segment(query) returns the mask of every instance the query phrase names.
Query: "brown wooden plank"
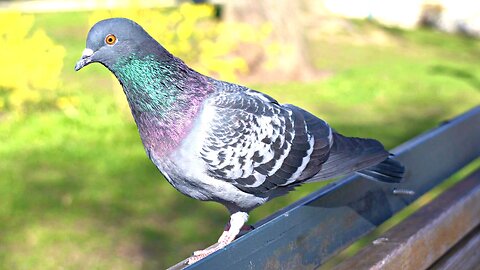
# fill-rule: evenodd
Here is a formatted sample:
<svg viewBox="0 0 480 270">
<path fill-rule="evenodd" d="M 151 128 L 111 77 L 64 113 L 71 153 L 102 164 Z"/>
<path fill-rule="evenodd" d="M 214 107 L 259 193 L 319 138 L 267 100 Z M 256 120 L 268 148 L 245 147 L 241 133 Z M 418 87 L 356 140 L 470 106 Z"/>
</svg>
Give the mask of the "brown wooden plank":
<svg viewBox="0 0 480 270">
<path fill-rule="evenodd" d="M 470 270 L 480 269 L 480 226 L 477 226 L 477 228 L 463 239 L 456 245 L 452 249 L 429 268 L 429 270 L 459 270 L 472 269 Z"/>
<path fill-rule="evenodd" d="M 410 269 L 415 270 L 426 269 L 436 261 L 467 234 L 480 224 L 480 168 L 478 170 L 446 192 L 380 237 L 381 241 L 375 241 L 357 254 L 338 265 L 333 269 L 338 270 L 365 269 Z"/>
</svg>

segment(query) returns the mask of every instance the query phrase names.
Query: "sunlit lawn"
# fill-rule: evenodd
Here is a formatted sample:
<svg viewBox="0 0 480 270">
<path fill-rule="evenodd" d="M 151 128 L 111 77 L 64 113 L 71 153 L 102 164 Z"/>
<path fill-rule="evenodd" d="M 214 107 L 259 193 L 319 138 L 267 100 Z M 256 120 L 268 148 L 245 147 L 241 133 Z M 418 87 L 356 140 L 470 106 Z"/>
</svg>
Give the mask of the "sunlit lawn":
<svg viewBox="0 0 480 270">
<path fill-rule="evenodd" d="M 53 39 L 66 47 L 67 53 L 64 66 L 62 91 L 78 98 L 78 108 L 70 110 L 47 109 L 30 113 L 20 120 L 0 120 L 0 269 L 162 269 L 188 256 L 192 251 L 206 246 L 216 240 L 228 218 L 226 210 L 214 203 L 197 202 L 178 193 L 166 182 L 147 158 L 121 92 L 105 68 L 95 64 L 77 73 L 73 71 L 74 64 L 84 48 L 88 13 L 61 13 L 37 15 L 37 25 L 44 28 Z M 285 103 L 293 103 L 309 110 L 328 121 L 340 132 L 351 135 L 377 138 L 391 148 L 478 104 L 480 100 L 480 41 L 423 30 L 413 32 L 382 28 L 370 23 L 355 22 L 356 31 L 367 34 L 378 30 L 392 41 L 389 45 L 365 43 L 357 46 L 348 35 L 318 37 L 311 45 L 311 56 L 317 66 L 332 73 L 328 79 L 305 83 L 296 82 L 268 85 L 259 83 L 251 86 L 267 93 Z M 254 211 L 251 216 L 252 223 L 318 188 L 321 184 L 311 184 L 287 196 L 276 200 Z"/>
</svg>

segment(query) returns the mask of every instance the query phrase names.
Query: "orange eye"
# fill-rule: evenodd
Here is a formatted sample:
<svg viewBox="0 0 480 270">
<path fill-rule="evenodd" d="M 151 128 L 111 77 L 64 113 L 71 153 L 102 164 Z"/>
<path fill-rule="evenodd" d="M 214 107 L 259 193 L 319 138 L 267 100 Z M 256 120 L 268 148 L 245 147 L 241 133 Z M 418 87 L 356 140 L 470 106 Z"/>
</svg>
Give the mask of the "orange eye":
<svg viewBox="0 0 480 270">
<path fill-rule="evenodd" d="M 116 43 L 117 39 L 115 35 L 111 34 L 110 34 L 106 36 L 105 39 L 105 43 L 109 45 L 114 45 Z"/>
</svg>

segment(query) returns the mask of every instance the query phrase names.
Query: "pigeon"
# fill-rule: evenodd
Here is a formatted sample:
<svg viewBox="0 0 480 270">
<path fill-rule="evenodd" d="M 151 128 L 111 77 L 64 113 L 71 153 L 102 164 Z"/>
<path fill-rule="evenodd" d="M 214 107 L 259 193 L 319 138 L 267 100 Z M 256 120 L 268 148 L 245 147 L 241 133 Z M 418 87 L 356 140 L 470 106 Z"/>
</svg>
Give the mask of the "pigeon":
<svg viewBox="0 0 480 270">
<path fill-rule="evenodd" d="M 276 197 L 284 195 L 305 183 L 320 181 L 356 172 L 372 180 L 390 183 L 402 182 L 405 169 L 377 140 L 342 136 L 330 127 L 326 122 L 303 109 L 291 104 L 280 104 L 270 96 L 243 86 L 219 80 L 198 73 L 168 51 L 154 39 L 138 23 L 125 18 L 110 18 L 96 23 L 87 34 L 86 47 L 75 67 L 76 71 L 94 62 L 102 64 L 114 74 L 122 86 L 147 155 L 171 185 L 183 194 L 198 200 L 219 202 L 227 208 L 231 216 L 216 245 L 193 253 L 187 263 L 193 263 L 224 247 L 233 241 L 246 226 L 249 211 Z"/>
</svg>

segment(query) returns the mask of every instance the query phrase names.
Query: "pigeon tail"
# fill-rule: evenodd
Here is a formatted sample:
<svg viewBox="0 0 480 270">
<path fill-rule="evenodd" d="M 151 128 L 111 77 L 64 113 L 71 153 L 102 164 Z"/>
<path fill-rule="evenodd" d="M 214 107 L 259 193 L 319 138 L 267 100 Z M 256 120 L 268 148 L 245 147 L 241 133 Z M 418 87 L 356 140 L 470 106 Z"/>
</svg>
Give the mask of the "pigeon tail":
<svg viewBox="0 0 480 270">
<path fill-rule="evenodd" d="M 393 155 L 390 155 L 387 159 L 376 165 L 363 170 L 358 171 L 357 173 L 369 179 L 383 182 L 392 183 L 398 183 L 402 182 L 405 171 L 404 166 L 398 161 L 392 159 Z"/>
<path fill-rule="evenodd" d="M 385 182 L 400 182 L 403 176 L 404 170 L 403 166 L 397 161 L 391 159 L 389 152 L 385 150 L 382 144 L 376 140 L 359 138 L 346 137 L 335 132 L 333 134 L 333 142 L 328 159 L 321 166 L 321 171 L 306 182 L 318 181 L 338 176 L 356 172 L 370 179 Z"/>
</svg>

